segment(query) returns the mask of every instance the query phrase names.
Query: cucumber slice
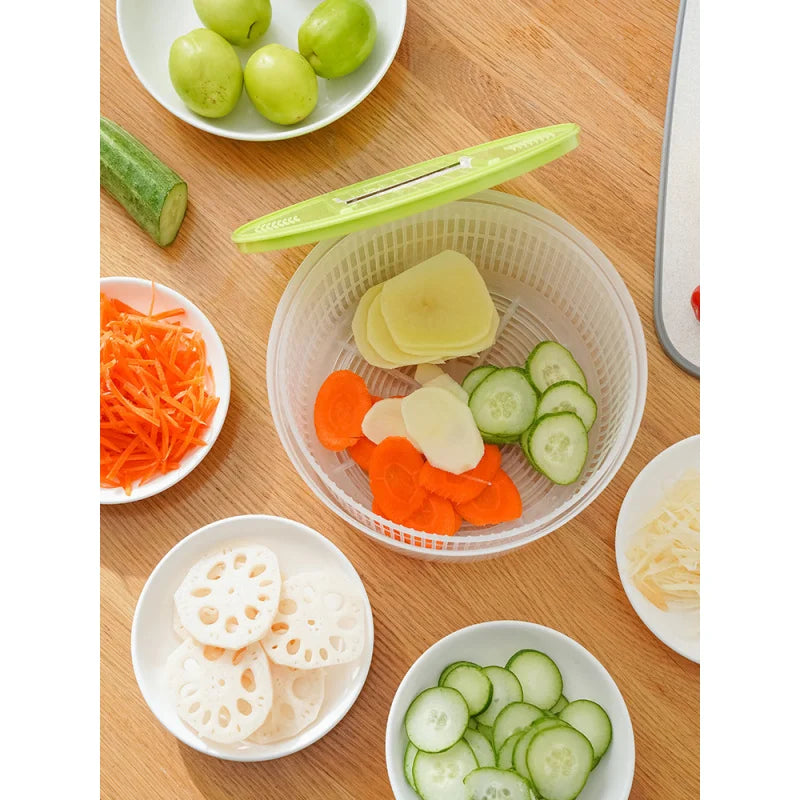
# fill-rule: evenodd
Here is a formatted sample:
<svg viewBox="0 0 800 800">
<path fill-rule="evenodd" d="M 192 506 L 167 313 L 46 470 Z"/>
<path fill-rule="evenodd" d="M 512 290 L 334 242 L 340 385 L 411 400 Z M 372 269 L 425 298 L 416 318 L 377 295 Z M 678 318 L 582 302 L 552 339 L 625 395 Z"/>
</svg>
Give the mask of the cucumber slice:
<svg viewBox="0 0 800 800">
<path fill-rule="evenodd" d="M 529 435 L 527 448 L 532 462 L 536 469 L 556 484 L 567 485 L 577 481 L 585 465 L 588 454 L 588 437 L 585 427 L 578 416 L 570 412 L 561 412 L 543 416 L 537 421 Z"/>
<path fill-rule="evenodd" d="M 498 751 L 497 758 L 497 767 L 504 770 L 508 770 L 513 768 L 513 756 L 515 745 L 524 732 L 521 730 L 516 732 L 509 737 Z"/>
<path fill-rule="evenodd" d="M 496 666 L 483 667 L 483 671 L 492 683 L 493 691 L 490 703 L 486 710 L 476 717 L 477 722 L 483 725 L 493 726 L 500 711 L 511 703 L 522 701 L 522 689 L 519 681 L 513 673 L 506 669 Z M 495 741 L 492 733 L 491 741 Z"/>
<path fill-rule="evenodd" d="M 419 750 L 430 753 L 442 752 L 450 748 L 461 739 L 466 728 L 469 716 L 467 705 L 460 693 L 453 689 L 444 687 L 433 687 L 423 691 L 413 700 L 406 713 L 404 722 L 408 738 Z"/>
<path fill-rule="evenodd" d="M 543 711 L 534 705 L 520 701 L 509 704 L 501 710 L 496 719 L 493 730 L 493 741 L 495 750 L 499 752 L 510 736 L 529 727 L 533 722 L 543 716 Z"/>
<path fill-rule="evenodd" d="M 526 375 L 525 371 L 517 367 L 509 367 L 495 370 L 483 380 L 470 395 L 469 406 L 479 430 L 485 435 L 504 437 L 517 437 L 532 424 L 535 418 L 537 403 L 537 395 Z"/>
<path fill-rule="evenodd" d="M 404 756 L 404 773 L 407 781 L 412 788 L 416 791 L 416 785 L 413 776 L 413 764 L 417 754 L 419 751 L 410 741 L 407 745 Z"/>
<path fill-rule="evenodd" d="M 512 757 L 512 767 L 517 773 L 527 780 L 531 779 L 528 771 L 526 757 L 529 744 L 536 732 L 536 727 L 533 725 L 521 733 L 520 737 L 515 741 L 514 750 Z"/>
<path fill-rule="evenodd" d="M 120 203 L 143 230 L 160 246 L 166 246 L 174 240 L 182 223 L 188 204 L 188 185 L 138 140 L 117 124 L 101 116 L 100 121 L 100 184 Z"/>
<path fill-rule="evenodd" d="M 480 666 L 472 662 L 466 661 L 456 661 L 446 666 L 442 671 L 439 678 L 438 683 L 439 686 L 442 686 L 444 680 L 449 672 L 456 668 L 456 667 L 464 665 L 476 667 L 476 668 L 480 669 Z"/>
<path fill-rule="evenodd" d="M 552 713 L 557 714 L 565 707 L 569 704 L 568 699 L 562 694 L 556 704 L 548 710 Z"/>
<path fill-rule="evenodd" d="M 470 718 L 468 722 L 467 727 L 469 729 L 476 730 L 477 732 L 478 727 L 478 723 L 476 722 L 474 718 Z"/>
<path fill-rule="evenodd" d="M 535 420 L 534 423 L 520 435 L 518 442 L 530 465 L 535 469 L 535 466 L 532 461 L 529 448 L 529 442 L 530 436 L 535 425 Z"/>
<path fill-rule="evenodd" d="M 563 683 L 561 673 L 553 660 L 539 651 L 527 649 L 519 651 L 511 656 L 506 666 L 518 679 L 523 690 L 523 698 L 525 702 L 533 705 L 538 709 L 549 709 L 557 702 L 562 693 Z M 543 715 L 540 713 L 537 718 Z"/>
<path fill-rule="evenodd" d="M 495 753 L 489 739 L 481 733 L 468 727 L 464 734 L 464 739 L 472 749 L 478 763 L 479 767 L 492 767 L 496 766 L 496 762 Z"/>
<path fill-rule="evenodd" d="M 492 683 L 479 667 L 468 665 L 460 665 L 449 671 L 441 685 L 452 688 L 459 692 L 466 701 L 470 717 L 479 714 L 485 710 L 491 701 L 493 690 Z"/>
<path fill-rule="evenodd" d="M 573 381 L 577 383 L 586 391 L 587 385 L 585 375 L 568 349 L 553 341 L 545 341 L 537 345 L 530 354 L 526 363 L 527 372 L 532 384 L 541 395 L 552 385 L 563 381 Z"/>
<path fill-rule="evenodd" d="M 483 724 L 476 721 L 477 730 L 491 743 L 493 740 L 493 727 L 489 725 Z"/>
<path fill-rule="evenodd" d="M 463 778 L 478 768 L 476 757 L 468 744 L 464 740 L 460 740 L 445 751 L 437 753 L 419 752 L 415 759 L 413 767 L 413 776 L 418 794 L 425 800 L 469 800 Z"/>
<path fill-rule="evenodd" d="M 513 436 L 504 437 L 500 436 L 494 436 L 481 431 L 481 435 L 484 443 L 493 444 L 500 446 L 508 444 L 516 444 L 519 440 L 519 436 Z"/>
<path fill-rule="evenodd" d="M 470 773 L 464 780 L 468 800 L 531 800 L 530 788 L 525 780 L 512 772 L 491 768 L 481 768 Z"/>
<path fill-rule="evenodd" d="M 537 418 L 547 414 L 565 411 L 570 411 L 578 416 L 588 432 L 594 424 L 597 414 L 597 406 L 595 401 L 579 384 L 572 381 L 564 381 L 551 385 L 543 394 L 537 408 Z"/>
<path fill-rule="evenodd" d="M 594 753 L 594 765 L 600 760 L 607 750 L 612 739 L 612 727 L 611 722 L 605 710 L 595 702 L 584 699 L 580 699 L 568 704 L 559 714 L 559 718 L 583 734 L 591 743 Z"/>
<path fill-rule="evenodd" d="M 544 716 L 536 721 L 530 726 L 534 734 L 540 731 L 555 727 L 567 726 L 569 724 L 553 716 Z"/>
<path fill-rule="evenodd" d="M 490 365 L 482 365 L 471 370 L 464 378 L 461 385 L 468 395 L 492 372 L 496 371 L 497 367 Z"/>
<path fill-rule="evenodd" d="M 537 732 L 530 741 L 526 757 L 527 766 L 536 793 L 547 800 L 574 800 L 582 790 L 591 771 L 593 760 L 593 752 L 591 744 L 583 734 L 568 726 L 559 726 Z"/>
</svg>

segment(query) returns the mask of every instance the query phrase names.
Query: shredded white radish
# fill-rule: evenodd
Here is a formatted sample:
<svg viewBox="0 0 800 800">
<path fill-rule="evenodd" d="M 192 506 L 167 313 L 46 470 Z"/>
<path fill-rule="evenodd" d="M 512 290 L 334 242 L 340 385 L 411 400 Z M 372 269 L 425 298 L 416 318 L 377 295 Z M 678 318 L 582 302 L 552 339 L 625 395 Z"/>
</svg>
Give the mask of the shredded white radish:
<svg viewBox="0 0 800 800">
<path fill-rule="evenodd" d="M 644 521 L 642 525 L 632 537 L 627 553 L 631 578 L 638 589 L 648 600 L 661 610 L 700 611 L 700 475 L 695 471 L 689 471 L 670 487 L 659 504 Z"/>
</svg>

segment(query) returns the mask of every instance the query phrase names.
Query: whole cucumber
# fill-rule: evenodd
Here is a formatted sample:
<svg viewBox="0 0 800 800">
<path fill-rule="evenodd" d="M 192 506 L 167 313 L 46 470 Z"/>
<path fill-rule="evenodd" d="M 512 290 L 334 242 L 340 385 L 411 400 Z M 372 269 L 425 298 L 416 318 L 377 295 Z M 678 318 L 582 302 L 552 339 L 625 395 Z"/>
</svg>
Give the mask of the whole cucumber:
<svg viewBox="0 0 800 800">
<path fill-rule="evenodd" d="M 188 201 L 188 188 L 186 183 L 140 142 L 116 123 L 101 116 L 100 123 L 100 183 L 116 200 L 120 202 L 134 220 L 161 246 L 167 246 L 175 239 L 184 217 Z"/>
</svg>

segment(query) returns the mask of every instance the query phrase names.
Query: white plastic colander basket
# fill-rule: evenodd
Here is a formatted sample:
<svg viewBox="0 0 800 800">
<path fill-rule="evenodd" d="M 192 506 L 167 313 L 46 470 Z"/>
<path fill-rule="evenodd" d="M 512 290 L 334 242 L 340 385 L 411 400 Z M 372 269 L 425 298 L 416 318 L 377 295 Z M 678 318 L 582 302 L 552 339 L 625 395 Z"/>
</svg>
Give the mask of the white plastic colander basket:
<svg viewBox="0 0 800 800">
<path fill-rule="evenodd" d="M 317 245 L 292 277 L 279 303 L 270 333 L 267 360 L 267 391 L 278 434 L 293 464 L 316 496 L 328 507 L 360 531 L 389 546 L 415 556 L 434 559 L 472 559 L 502 554 L 554 531 L 586 508 L 610 482 L 632 446 L 644 410 L 647 376 L 646 350 L 642 327 L 632 299 L 618 273 L 596 246 L 561 218 L 534 203 L 497 191 L 487 191 L 422 213 Z M 517 446 L 503 447 L 503 466 L 519 489 L 524 506 L 521 519 L 483 529 L 465 525 L 454 537 L 423 533 L 388 521 L 371 512 L 372 497 L 366 474 L 344 453 L 329 452 L 318 443 L 313 426 L 313 406 L 320 384 L 333 370 L 350 369 L 363 376 L 372 394 L 386 396 L 408 393 L 416 387 L 412 367 L 388 371 L 367 364 L 353 343 L 351 322 L 358 300 L 367 289 L 447 248 L 462 252 L 474 262 L 485 279 L 501 319 L 496 345 L 478 356 L 449 361 L 444 369 L 459 381 L 476 364 L 521 365 L 537 342 L 552 338 L 570 349 L 585 371 L 589 390 L 598 403 L 598 416 L 589 436 L 589 459 L 578 482 L 558 487 L 533 470 Z"/>
</svg>

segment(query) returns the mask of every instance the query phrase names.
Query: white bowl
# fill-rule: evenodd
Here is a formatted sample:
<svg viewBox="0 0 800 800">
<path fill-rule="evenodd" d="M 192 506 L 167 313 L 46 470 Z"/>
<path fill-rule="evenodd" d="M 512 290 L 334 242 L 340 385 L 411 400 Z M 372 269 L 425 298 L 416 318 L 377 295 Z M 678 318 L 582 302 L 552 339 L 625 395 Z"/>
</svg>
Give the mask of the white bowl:
<svg viewBox="0 0 800 800">
<path fill-rule="evenodd" d="M 361 692 L 371 665 L 374 637 L 372 614 L 368 596 L 357 572 L 342 552 L 321 534 L 295 521 L 266 515 L 250 515 L 224 519 L 210 524 L 184 538 L 168 552 L 152 572 L 141 593 L 134 614 L 131 635 L 131 653 L 134 672 L 141 692 L 151 710 L 166 729 L 181 741 L 200 752 L 227 760 L 250 762 L 276 759 L 306 748 L 334 728 L 349 710 Z M 266 545 L 277 555 L 282 575 L 287 577 L 302 571 L 331 570 L 347 576 L 359 589 L 364 603 L 366 628 L 365 644 L 361 657 L 350 663 L 328 668 L 325 678 L 325 696 L 317 721 L 294 737 L 267 745 L 245 742 L 229 745 L 212 742 L 200 737 L 187 727 L 178 716 L 167 687 L 164 667 L 169 654 L 181 644 L 173 629 L 174 593 L 190 568 L 203 557 L 215 551 L 239 543 L 256 543 Z"/>
<path fill-rule="evenodd" d="M 677 653 L 697 663 L 700 659 L 699 618 L 697 614 L 681 612 L 664 612 L 652 604 L 638 589 L 630 578 L 626 555 L 630 539 L 639 527 L 640 522 L 659 502 L 670 485 L 680 478 L 688 470 L 700 471 L 700 435 L 695 435 L 676 443 L 663 451 L 646 465 L 631 485 L 620 509 L 617 522 L 615 544 L 617 564 L 622 585 L 632 606 L 641 620 L 657 638 Z"/>
<path fill-rule="evenodd" d="M 319 100 L 315 109 L 306 119 L 292 126 L 281 126 L 270 122 L 258 113 L 244 91 L 235 109 L 227 117 L 212 119 L 197 115 L 186 107 L 173 88 L 168 71 L 169 49 L 176 38 L 203 25 L 195 12 L 192 0 L 117 0 L 117 20 L 121 43 L 133 71 L 150 94 L 171 113 L 195 127 L 223 137 L 253 141 L 279 140 L 299 136 L 324 127 L 353 109 L 373 90 L 390 66 L 398 49 L 405 26 L 406 0 L 369 0 L 377 18 L 377 38 L 373 51 L 361 67 L 349 75 L 333 80 L 318 79 Z M 320 0 L 272 0 L 273 13 L 270 27 L 260 40 L 248 48 L 236 48 L 243 68 L 251 54 L 264 45 L 276 42 L 297 51 L 297 31 Z"/>
<path fill-rule="evenodd" d="M 426 688 L 435 686 L 444 667 L 457 660 L 468 660 L 486 666 L 492 664 L 503 666 L 514 653 L 523 648 L 537 649 L 551 657 L 560 669 L 564 682 L 564 694 L 570 701 L 583 698 L 594 700 L 606 710 L 612 723 L 613 739 L 600 764 L 592 772 L 578 800 L 626 800 L 629 796 L 634 773 L 635 752 L 633 730 L 626 704 L 614 681 L 600 662 L 582 646 L 562 633 L 534 623 L 522 621 L 493 621 L 474 625 L 458 630 L 439 641 L 422 654 L 407 672 L 396 692 L 389 714 L 386 731 L 386 763 L 391 786 L 396 800 L 419 800 L 405 779 L 403 766 L 405 749 L 408 741 L 404 726 L 404 716 L 413 699 Z"/>
<path fill-rule="evenodd" d="M 230 397 L 230 379 L 229 366 L 222 342 L 208 318 L 192 303 L 179 293 L 160 284 L 145 279 L 125 277 L 109 277 L 100 279 L 100 290 L 110 297 L 121 301 L 141 311 L 147 311 L 150 305 L 153 289 L 155 285 L 155 300 L 153 308 L 155 313 L 178 307 L 184 308 L 185 314 L 179 319 L 189 327 L 201 334 L 206 346 L 207 361 L 213 372 L 215 393 L 220 399 L 204 435 L 206 446 L 194 448 L 185 455 L 178 468 L 163 475 L 156 476 L 144 484 L 135 484 L 130 495 L 126 495 L 122 488 L 100 488 L 100 504 L 117 504 L 131 502 L 153 496 L 171 487 L 191 472 L 202 460 L 212 447 L 222 428 L 228 409 Z"/>
<path fill-rule="evenodd" d="M 488 191 L 421 213 L 317 245 L 298 268 L 279 301 L 269 336 L 267 366 L 269 402 L 281 442 L 302 478 L 326 506 L 363 533 L 406 554 L 433 559 L 472 559 L 502 554 L 556 530 L 586 508 L 605 488 L 624 461 L 635 438 L 643 412 L 647 380 L 646 348 L 641 323 L 630 295 L 612 264 L 594 244 L 560 217 L 534 203 L 497 191 Z M 522 518 L 486 529 L 466 525 L 453 537 L 424 533 L 391 523 L 371 511 L 372 497 L 367 476 L 347 454 L 327 451 L 317 440 L 312 420 L 316 391 L 333 370 L 350 369 L 362 375 L 373 394 L 384 396 L 406 394 L 415 387 L 412 368 L 388 371 L 369 366 L 361 357 L 353 341 L 351 323 L 358 300 L 368 288 L 445 249 L 460 251 L 474 261 L 485 280 L 502 320 L 495 345 L 480 356 L 449 361 L 443 368 L 458 380 L 482 361 L 500 366 L 523 365 L 531 349 L 540 341 L 554 338 L 572 351 L 586 374 L 589 390 L 598 403 L 598 416 L 589 436 L 589 458 L 577 483 L 558 487 L 530 467 L 519 446 L 503 447 L 503 466 L 519 489 L 523 503 Z"/>
<path fill-rule="evenodd" d="M 454 632 L 427 649 L 413 664 L 397 688 L 386 725 L 386 765 L 395 800 L 420 800 L 407 783 L 403 771 L 403 758 L 408 740 L 403 722 L 405 714 L 413 699 L 424 689 L 435 686 L 443 669 L 455 661 L 472 661 L 483 666 L 494 664 L 502 667 L 514 653 L 525 648 L 540 650 L 555 661 L 564 679 L 564 696 L 570 700 L 587 699 L 598 703 L 607 711 L 613 730 L 611 744 L 581 793 L 580 800 L 626 800 L 631 790 L 635 757 L 631 719 L 619 689 L 604 667 L 589 651 L 564 634 L 534 623 L 515 620 L 500 620 L 493 622 L 482 622 Z"/>
</svg>

